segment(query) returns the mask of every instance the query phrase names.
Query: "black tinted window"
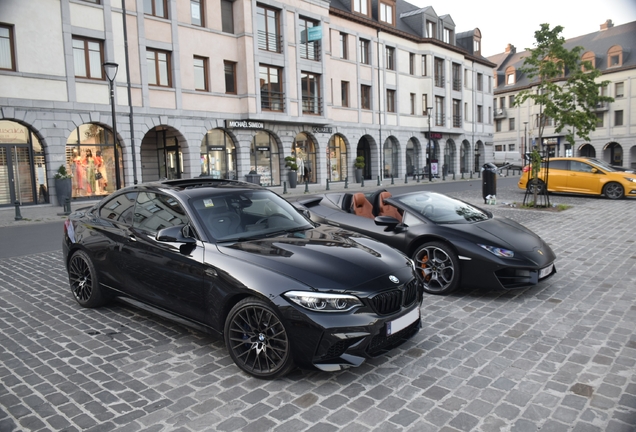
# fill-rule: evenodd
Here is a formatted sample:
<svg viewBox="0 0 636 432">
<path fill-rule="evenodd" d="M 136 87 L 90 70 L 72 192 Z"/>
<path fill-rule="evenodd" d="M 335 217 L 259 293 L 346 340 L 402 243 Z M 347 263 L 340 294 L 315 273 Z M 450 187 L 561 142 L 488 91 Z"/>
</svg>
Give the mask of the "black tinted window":
<svg viewBox="0 0 636 432">
<path fill-rule="evenodd" d="M 133 220 L 133 210 L 137 193 L 138 192 L 131 192 L 123 194 L 114 197 L 108 201 L 100 208 L 99 212 L 100 218 L 131 225 Z"/>
<path fill-rule="evenodd" d="M 559 170 L 568 170 L 568 165 L 567 167 L 568 161 L 566 160 L 550 160 L 549 163 L 549 168 L 550 170 L 554 169 Z"/>
<path fill-rule="evenodd" d="M 134 227 L 153 233 L 167 227 L 187 224 L 189 220 L 180 204 L 171 196 L 149 192 L 140 192 L 137 199 L 134 214 Z"/>
</svg>

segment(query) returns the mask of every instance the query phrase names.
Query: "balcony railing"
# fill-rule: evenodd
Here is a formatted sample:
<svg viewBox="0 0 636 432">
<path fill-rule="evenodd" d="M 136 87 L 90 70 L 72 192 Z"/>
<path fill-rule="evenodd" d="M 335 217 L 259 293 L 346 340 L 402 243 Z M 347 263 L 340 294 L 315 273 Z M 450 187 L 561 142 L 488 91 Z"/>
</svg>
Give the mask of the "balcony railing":
<svg viewBox="0 0 636 432">
<path fill-rule="evenodd" d="M 456 91 L 461 91 L 462 82 L 461 79 L 453 79 L 453 90 Z"/>
<path fill-rule="evenodd" d="M 435 125 L 438 126 L 444 126 L 445 124 L 445 115 L 444 113 L 440 113 L 435 115 Z"/>
<path fill-rule="evenodd" d="M 258 30 L 258 48 L 262 50 L 279 53 L 281 52 L 282 42 L 282 35 L 275 33 L 268 33 Z"/>
<path fill-rule="evenodd" d="M 284 111 L 284 92 L 261 91 L 261 106 L 262 110 L 271 111 L 277 111 L 281 112 Z"/>
<path fill-rule="evenodd" d="M 443 75 L 436 75 L 435 78 L 435 86 L 444 88 L 443 87 L 445 86 L 445 76 Z"/>
<path fill-rule="evenodd" d="M 322 98 L 313 96 L 302 96 L 302 110 L 303 114 L 318 115 L 322 115 Z"/>
<path fill-rule="evenodd" d="M 453 127 L 457 128 L 461 128 L 462 126 L 462 116 L 460 115 L 453 115 Z"/>
<path fill-rule="evenodd" d="M 503 119 L 507 117 L 507 113 L 505 108 L 496 108 L 494 111 L 494 118 L 497 119 Z"/>
<path fill-rule="evenodd" d="M 316 61 L 320 61 L 321 57 L 320 58 L 321 46 L 319 41 L 315 41 L 304 44 L 306 43 L 301 44 L 299 48 L 300 52 L 300 58 L 305 59 Z"/>
</svg>

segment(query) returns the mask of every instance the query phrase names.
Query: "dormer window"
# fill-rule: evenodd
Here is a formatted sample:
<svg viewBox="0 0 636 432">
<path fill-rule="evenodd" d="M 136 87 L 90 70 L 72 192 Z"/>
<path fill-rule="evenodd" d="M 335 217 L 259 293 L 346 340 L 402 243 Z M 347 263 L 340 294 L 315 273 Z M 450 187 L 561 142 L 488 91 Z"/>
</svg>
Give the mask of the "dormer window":
<svg viewBox="0 0 636 432">
<path fill-rule="evenodd" d="M 395 9 L 394 7 L 394 3 L 389 3 L 379 2 L 380 14 L 380 21 L 388 24 L 393 26 L 394 20 L 394 13 Z"/>
<path fill-rule="evenodd" d="M 506 69 L 505 74 L 505 80 L 506 85 L 512 85 L 516 83 L 516 72 L 515 67 L 511 66 Z"/>
<path fill-rule="evenodd" d="M 448 28 L 444 28 L 443 37 L 443 41 L 446 43 L 452 44 L 453 42 L 453 30 L 452 30 Z"/>
<path fill-rule="evenodd" d="M 622 66 L 623 62 L 623 51 L 621 46 L 616 45 L 611 47 L 608 51 L 608 63 L 607 68 Z"/>
<path fill-rule="evenodd" d="M 582 66 L 582 71 L 589 71 L 595 69 L 596 65 L 595 64 L 595 55 L 593 51 L 587 51 L 589 52 L 584 53 L 581 59 L 581 60 L 584 64 Z M 586 62 L 589 62 L 589 67 L 586 67 Z"/>
<path fill-rule="evenodd" d="M 426 20 L 427 37 L 430 38 L 436 38 L 436 25 L 434 22 Z"/>
<path fill-rule="evenodd" d="M 353 0 L 352 4 L 353 6 L 353 12 L 364 15 L 368 16 L 369 14 L 369 4 L 368 0 Z"/>
</svg>

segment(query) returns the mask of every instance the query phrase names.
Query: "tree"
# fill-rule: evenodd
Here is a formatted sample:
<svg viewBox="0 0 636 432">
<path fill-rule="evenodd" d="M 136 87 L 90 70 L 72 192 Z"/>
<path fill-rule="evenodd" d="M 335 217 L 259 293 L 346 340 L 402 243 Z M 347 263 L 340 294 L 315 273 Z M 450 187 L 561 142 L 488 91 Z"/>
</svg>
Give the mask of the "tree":
<svg viewBox="0 0 636 432">
<path fill-rule="evenodd" d="M 515 98 L 515 106 L 520 106 L 529 99 L 539 106 L 538 125 L 538 136 L 540 144 L 548 117 L 554 121 L 555 132 L 559 133 L 566 129 L 565 139 L 574 147 L 575 136 L 589 141 L 589 132 L 596 130 L 597 118 L 594 110 L 601 102 L 614 102 L 613 98 L 601 95 L 600 88 L 608 85 L 609 81 L 596 82 L 602 74 L 588 61 L 582 61 L 581 57 L 584 47 L 576 46 L 569 51 L 565 46 L 565 40 L 561 35 L 563 26 L 556 26 L 551 30 L 549 24 L 541 24 L 540 29 L 535 32 L 535 48 L 525 50 L 529 53 L 519 71 L 531 80 L 537 80 L 533 89 L 521 91 Z M 537 182 L 534 172 L 532 181 Z M 535 187 L 535 205 L 537 200 Z"/>
</svg>

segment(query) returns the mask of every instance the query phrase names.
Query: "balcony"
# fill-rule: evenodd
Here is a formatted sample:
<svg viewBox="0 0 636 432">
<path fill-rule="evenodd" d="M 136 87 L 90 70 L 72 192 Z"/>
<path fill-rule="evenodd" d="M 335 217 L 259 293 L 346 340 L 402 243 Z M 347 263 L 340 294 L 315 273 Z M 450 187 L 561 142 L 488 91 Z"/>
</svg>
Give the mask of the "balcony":
<svg viewBox="0 0 636 432">
<path fill-rule="evenodd" d="M 460 115 L 453 115 L 453 127 L 456 128 L 461 128 L 462 126 L 462 116 Z"/>
<path fill-rule="evenodd" d="M 445 113 L 439 113 L 434 116 L 435 118 L 435 126 L 445 126 Z"/>
<path fill-rule="evenodd" d="M 443 75 L 436 75 L 435 78 L 435 86 L 437 87 L 441 87 L 441 88 L 445 87 L 445 76 Z"/>
<path fill-rule="evenodd" d="M 504 119 L 507 117 L 507 113 L 505 108 L 498 108 L 494 110 L 494 118 L 497 119 Z"/>
<path fill-rule="evenodd" d="M 302 96 L 302 110 L 303 114 L 318 115 L 322 115 L 322 98 L 313 96 Z"/>
<path fill-rule="evenodd" d="M 453 90 L 456 91 L 461 91 L 462 89 L 462 83 L 461 79 L 459 79 L 455 78 L 454 80 L 453 78 Z"/>
<path fill-rule="evenodd" d="M 284 111 L 284 93 L 280 92 L 266 91 L 261 91 L 261 109 L 265 111 L 276 111 L 280 112 Z"/>
<path fill-rule="evenodd" d="M 609 103 L 605 102 L 598 102 L 594 108 L 593 107 L 593 111 L 598 112 L 608 111 L 609 107 Z"/>
<path fill-rule="evenodd" d="M 271 32 L 267 33 L 263 31 L 259 30 L 258 33 L 258 47 L 259 49 L 271 52 L 280 53 L 282 45 L 282 35 L 275 33 Z"/>
</svg>

